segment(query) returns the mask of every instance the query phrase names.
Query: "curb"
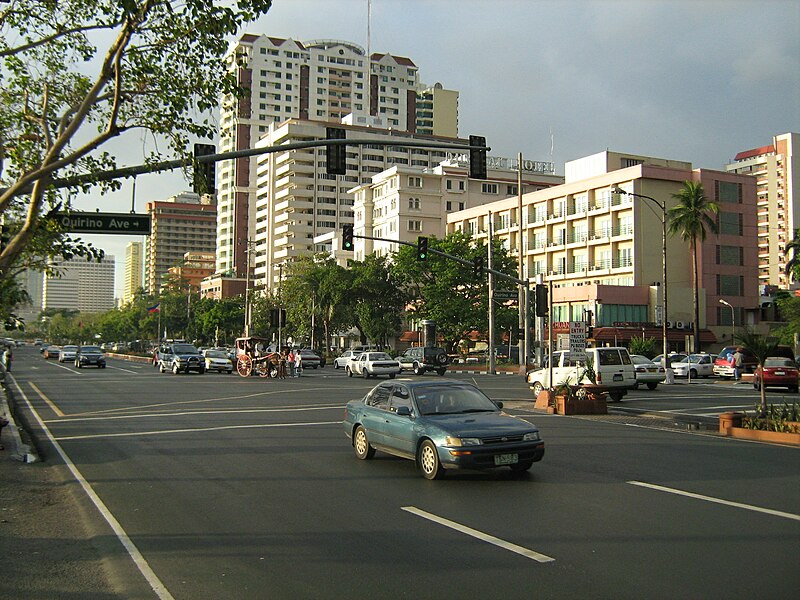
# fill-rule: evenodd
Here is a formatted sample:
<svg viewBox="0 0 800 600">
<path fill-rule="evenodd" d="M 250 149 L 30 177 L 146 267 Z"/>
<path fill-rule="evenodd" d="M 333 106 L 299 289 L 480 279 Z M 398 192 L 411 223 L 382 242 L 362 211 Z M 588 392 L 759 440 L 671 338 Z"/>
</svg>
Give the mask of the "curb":
<svg viewBox="0 0 800 600">
<path fill-rule="evenodd" d="M 6 387 L 9 375 L 5 373 L 6 378 L 0 390 L 0 416 L 5 417 L 8 421 L 8 425 L 1 429 L 10 432 L 11 441 L 4 444 L 10 452 L 10 457 L 24 463 L 30 463 L 37 462 L 39 458 L 29 445 L 23 443 L 20 434 L 20 429 L 16 423 L 10 410 L 8 404 Z"/>
</svg>

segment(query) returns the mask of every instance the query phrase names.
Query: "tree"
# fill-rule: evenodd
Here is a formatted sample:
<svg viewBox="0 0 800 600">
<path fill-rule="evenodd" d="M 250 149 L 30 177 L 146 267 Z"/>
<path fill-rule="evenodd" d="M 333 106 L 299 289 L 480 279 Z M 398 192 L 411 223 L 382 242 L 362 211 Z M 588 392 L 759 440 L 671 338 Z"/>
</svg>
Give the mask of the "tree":
<svg viewBox="0 0 800 600">
<path fill-rule="evenodd" d="M 484 331 L 487 325 L 488 307 L 488 285 L 486 277 L 476 281 L 472 274 L 472 267 L 461 264 L 431 252 L 426 261 L 417 261 L 415 248 L 402 246 L 395 255 L 392 270 L 398 284 L 403 286 L 410 299 L 408 311 L 414 317 L 435 320 L 438 333 L 444 337 L 447 352 L 455 352 L 460 341 L 472 330 Z M 471 261 L 478 256 L 487 257 L 487 246 L 477 245 L 465 232 L 454 232 L 441 239 L 431 238 L 429 243 L 431 248 Z M 499 243 L 495 243 L 493 251 L 493 269 L 516 277 L 516 262 Z M 511 329 L 517 321 L 517 311 L 500 306 L 496 312 L 496 323 L 500 329 Z"/>
<path fill-rule="evenodd" d="M 372 341 L 382 346 L 386 346 L 389 338 L 400 332 L 403 311 L 407 298 L 406 294 L 396 280 L 387 257 L 373 254 L 368 256 L 362 261 L 352 261 L 349 266 L 352 277 L 351 290 L 346 299 L 345 304 L 350 307 L 355 318 L 355 326 L 361 333 L 362 344 Z"/>
<path fill-rule="evenodd" d="M 789 282 L 796 281 L 800 282 L 800 228 L 795 231 L 794 238 L 788 242 L 785 248 L 786 263 L 785 268 L 785 272 L 789 280 Z"/>
<path fill-rule="evenodd" d="M 745 330 L 733 336 L 739 344 L 751 351 L 758 361 L 758 368 L 763 365 L 767 357 L 776 355 L 777 339 L 764 336 L 756 333 L 746 328 Z M 760 392 L 759 416 L 765 416 L 767 413 L 767 408 L 765 386 L 761 384 Z"/>
<path fill-rule="evenodd" d="M 705 240 L 707 230 L 717 233 L 717 223 L 709 214 L 717 214 L 719 210 L 718 204 L 708 199 L 701 183 L 690 181 L 685 181 L 681 190 L 672 196 L 679 203 L 668 211 L 669 224 L 668 229 L 670 235 L 679 235 L 685 241 L 689 242 L 692 259 L 693 282 L 693 316 L 694 352 L 699 352 L 699 289 L 697 255 L 697 242 Z"/>
<path fill-rule="evenodd" d="M 71 239 L 44 217 L 50 210 L 67 209 L 77 190 L 88 191 L 92 183 L 70 185 L 63 194 L 52 187 L 53 179 L 87 174 L 93 182 L 101 172 L 117 167 L 115 159 L 107 150 L 109 142 L 143 129 L 165 142 L 171 154 L 186 157 L 190 139 L 214 137 L 217 128 L 209 114 L 221 98 L 241 93 L 234 75 L 222 59 L 231 36 L 270 8 L 272 0 L 235 0 L 223 3 L 206 0 L 187 0 L 177 3 L 160 0 L 18 0 L 0 5 L 0 79 L 0 170 L 0 215 L 11 217 L 11 239 L 0 251 L 0 279 L 7 279 L 27 246 L 41 236 L 51 236 L 70 246 Z M 149 163 L 165 157 L 158 150 L 143 158 Z M 101 189 L 119 187 L 118 182 L 101 184 Z M 77 246 L 79 251 L 91 253 L 85 246 Z"/>
</svg>

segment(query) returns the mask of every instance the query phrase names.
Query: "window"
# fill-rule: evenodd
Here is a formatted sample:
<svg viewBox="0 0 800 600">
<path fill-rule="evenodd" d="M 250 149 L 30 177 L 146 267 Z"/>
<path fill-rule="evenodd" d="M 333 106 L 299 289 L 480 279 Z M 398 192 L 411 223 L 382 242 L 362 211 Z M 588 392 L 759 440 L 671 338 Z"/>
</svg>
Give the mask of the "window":
<svg viewBox="0 0 800 600">
<path fill-rule="evenodd" d="M 737 275 L 717 275 L 717 295 L 726 296 L 743 296 L 744 281 L 744 277 Z"/>
<path fill-rule="evenodd" d="M 509 185 L 505 186 L 507 187 L 506 193 L 509 195 L 517 195 L 518 193 L 518 186 L 516 185 Z"/>
<path fill-rule="evenodd" d="M 367 404 L 371 406 L 385 410 L 387 410 L 389 405 L 389 400 L 391 388 L 390 386 L 379 386 L 372 392 L 367 400 Z"/>
<path fill-rule="evenodd" d="M 448 190 L 452 190 L 453 186 L 453 181 L 449 179 L 447 179 L 446 182 L 446 189 Z"/>
<path fill-rule="evenodd" d="M 718 202 L 723 203 L 735 203 L 740 204 L 742 201 L 741 195 L 742 191 L 742 187 L 739 183 L 720 181 L 715 181 L 716 195 Z"/>
<path fill-rule="evenodd" d="M 420 210 L 421 208 L 421 202 L 419 198 L 409 198 L 408 207 L 409 209 L 414 210 Z"/>
<path fill-rule="evenodd" d="M 723 212 L 721 210 L 718 216 L 719 234 L 736 235 L 741 236 L 743 233 L 743 221 L 741 213 Z"/>
<path fill-rule="evenodd" d="M 732 246 L 716 245 L 716 263 L 722 265 L 728 265 L 743 266 L 744 264 L 743 257 L 744 259 L 744 248 L 737 246 Z"/>
<path fill-rule="evenodd" d="M 498 185 L 495 183 L 482 183 L 482 187 L 481 191 L 485 194 L 498 194 Z"/>
<path fill-rule="evenodd" d="M 417 232 L 421 232 L 422 230 L 422 222 L 418 220 L 409 220 L 408 223 L 408 231 Z"/>
<path fill-rule="evenodd" d="M 422 188 L 423 186 L 423 182 L 421 177 L 419 177 L 409 176 L 408 181 L 408 187 Z"/>
</svg>

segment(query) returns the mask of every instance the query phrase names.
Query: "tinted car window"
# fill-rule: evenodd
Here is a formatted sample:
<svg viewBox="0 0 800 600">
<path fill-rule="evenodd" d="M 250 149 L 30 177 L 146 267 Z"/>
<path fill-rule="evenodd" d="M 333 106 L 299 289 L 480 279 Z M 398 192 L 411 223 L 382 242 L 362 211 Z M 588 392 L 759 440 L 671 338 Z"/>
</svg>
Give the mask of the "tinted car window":
<svg viewBox="0 0 800 600">
<path fill-rule="evenodd" d="M 83 346 L 79 349 L 81 353 L 102 353 L 102 350 L 97 346 Z"/>
<path fill-rule="evenodd" d="M 190 344 L 175 344 L 173 348 L 174 353 L 197 354 L 198 352 L 194 346 Z"/>
<path fill-rule="evenodd" d="M 399 407 L 405 406 L 413 410 L 412 404 L 409 392 L 403 386 L 397 386 L 393 392 L 390 401 L 390 411 L 396 412 Z"/>
<path fill-rule="evenodd" d="M 391 390 L 391 386 L 380 386 L 375 388 L 367 400 L 367 404 L 371 406 L 385 410 L 388 410 L 389 402 L 389 398 Z"/>
<path fill-rule="evenodd" d="M 615 349 L 615 350 L 598 349 L 598 360 L 601 365 L 619 365 L 623 364 L 619 351 Z"/>
<path fill-rule="evenodd" d="M 791 367 L 795 366 L 795 362 L 789 359 L 779 358 L 766 358 L 764 364 L 765 367 Z"/>
</svg>

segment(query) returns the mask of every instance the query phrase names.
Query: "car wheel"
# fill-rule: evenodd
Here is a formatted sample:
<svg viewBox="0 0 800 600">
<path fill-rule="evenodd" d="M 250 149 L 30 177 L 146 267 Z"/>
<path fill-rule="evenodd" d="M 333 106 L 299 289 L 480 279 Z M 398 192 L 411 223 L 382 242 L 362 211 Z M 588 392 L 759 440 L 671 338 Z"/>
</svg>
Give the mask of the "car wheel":
<svg viewBox="0 0 800 600">
<path fill-rule="evenodd" d="M 228 374 L 232 374 L 232 369 L 228 369 L 230 370 L 226 370 L 227 375 Z"/>
<path fill-rule="evenodd" d="M 81 365 L 79 361 L 75 361 L 75 363 L 74 363 L 76 368 L 81 368 Z"/>
<path fill-rule="evenodd" d="M 788 388 L 788 392 L 797 394 L 798 392 L 798 386 L 791 386 Z"/>
<path fill-rule="evenodd" d="M 758 379 L 754 379 L 753 384 L 753 386 L 756 391 L 760 390 L 760 382 Z"/>
<path fill-rule="evenodd" d="M 537 381 L 533 385 L 533 390 L 534 396 L 538 397 L 539 393 L 541 393 L 544 389 L 542 383 Z"/>
<path fill-rule="evenodd" d="M 161 373 L 165 373 L 166 371 L 166 369 L 163 363 L 159 363 L 159 372 Z"/>
<path fill-rule="evenodd" d="M 439 368 L 441 369 L 437 369 L 437 373 L 441 376 L 444 376 L 446 372 L 446 369 L 444 368 Z"/>
<path fill-rule="evenodd" d="M 533 460 L 527 460 L 525 461 L 521 461 L 515 464 L 510 465 L 510 468 L 513 473 L 522 473 L 527 471 L 531 468 L 533 464 Z"/>
<path fill-rule="evenodd" d="M 362 377 L 365 379 L 369 379 L 370 377 L 370 375 L 367 369 L 365 367 L 364 370 L 362 372 Z"/>
<path fill-rule="evenodd" d="M 646 383 L 649 390 L 655 390 L 657 386 L 657 383 L 655 382 Z"/>
<path fill-rule="evenodd" d="M 624 395 L 625 394 L 621 391 L 610 391 L 609 394 L 610 399 L 615 402 L 621 401 Z"/>
<path fill-rule="evenodd" d="M 370 445 L 364 427 L 359 425 L 357 428 L 353 437 L 353 444 L 357 458 L 364 460 L 373 458 L 376 449 Z"/>
<path fill-rule="evenodd" d="M 340 368 L 338 364 L 334 360 L 334 362 L 333 366 L 335 370 L 338 370 Z"/>
<path fill-rule="evenodd" d="M 420 447 L 417 458 L 417 462 L 425 478 L 430 480 L 441 479 L 444 475 L 444 470 L 441 465 L 436 447 L 430 440 L 425 440 Z"/>
<path fill-rule="evenodd" d="M 177 364 L 178 363 L 174 363 L 172 367 L 172 373 L 176 375 L 179 374 L 180 370 Z"/>
<path fill-rule="evenodd" d="M 99 367 L 104 369 L 106 368 L 106 364 L 104 362 L 101 366 L 100 364 Z"/>
<path fill-rule="evenodd" d="M 690 372 L 690 377 L 695 379 L 698 378 L 698 373 L 696 369 L 691 369 Z"/>
<path fill-rule="evenodd" d="M 415 362 L 413 366 L 413 371 L 415 375 L 423 375 L 425 371 L 424 370 L 419 364 Z"/>
<path fill-rule="evenodd" d="M 394 373 L 390 373 L 389 376 L 390 379 L 394 379 L 396 376 L 396 374 Z"/>
<path fill-rule="evenodd" d="M 203 374 L 207 371 L 203 368 L 201 368 L 198 370 L 198 374 L 202 375 Z"/>
<path fill-rule="evenodd" d="M 441 365 L 445 365 L 448 361 L 448 357 L 446 353 L 444 352 L 440 352 L 440 353 L 436 355 L 435 360 L 437 364 Z"/>
<path fill-rule="evenodd" d="M 634 390 L 638 390 L 640 385 L 641 384 L 637 381 L 634 385 L 632 389 Z"/>
<path fill-rule="evenodd" d="M 351 369 L 348 367 L 345 368 L 348 377 L 352 377 L 353 374 Z"/>
</svg>

